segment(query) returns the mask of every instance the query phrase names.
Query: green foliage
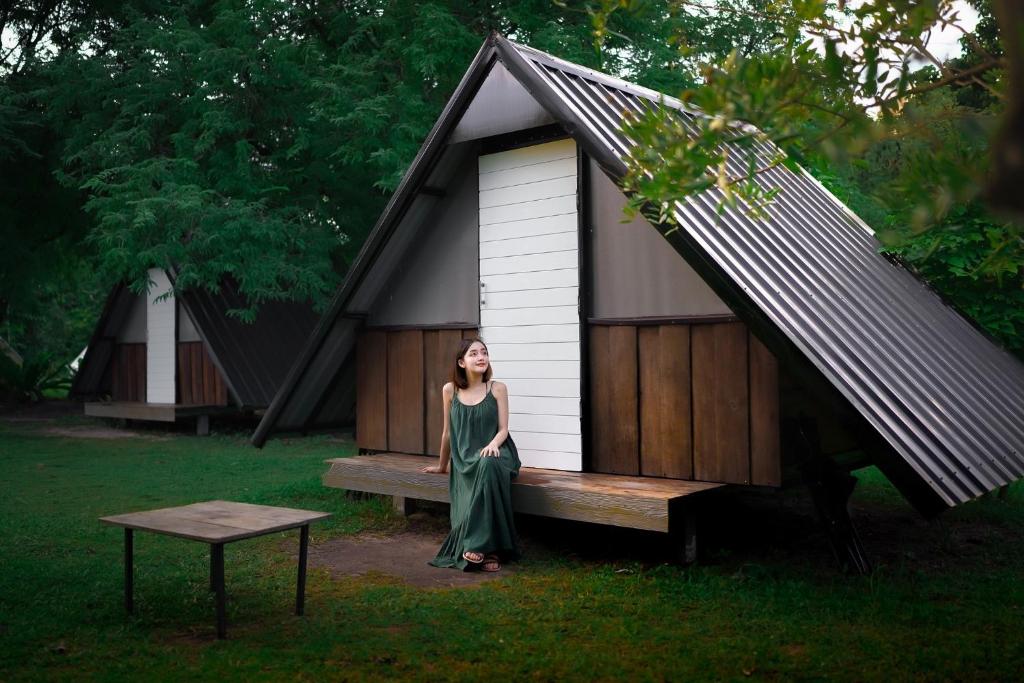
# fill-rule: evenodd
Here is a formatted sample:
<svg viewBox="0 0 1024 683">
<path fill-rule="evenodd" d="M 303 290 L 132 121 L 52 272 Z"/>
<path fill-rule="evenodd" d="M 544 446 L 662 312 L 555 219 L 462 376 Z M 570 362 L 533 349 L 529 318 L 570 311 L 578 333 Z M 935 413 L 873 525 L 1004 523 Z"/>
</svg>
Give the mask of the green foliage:
<svg viewBox="0 0 1024 683">
<path fill-rule="evenodd" d="M 66 362 L 55 360 L 46 353 L 35 354 L 24 359 L 20 365 L 4 354 L 0 353 L 0 400 L 20 402 L 25 401 L 39 401 L 45 398 L 64 397 L 70 388 L 72 373 Z"/>
<path fill-rule="evenodd" d="M 700 192 L 714 191 L 720 211 L 729 206 L 758 217 L 780 190 L 761 180 L 761 174 L 779 164 L 810 166 L 822 179 L 842 180 L 832 184 L 875 229 L 886 248 L 900 255 L 945 296 L 1011 349 L 1024 350 L 1024 222 L 995 212 L 999 197 L 982 195 L 992 167 L 991 146 L 1008 96 L 999 31 L 987 0 L 974 3 L 982 18 L 973 32 L 966 30 L 953 2 L 863 2 L 842 10 L 820 0 L 739 0 L 713 4 L 697 0 L 680 0 L 674 8 L 712 27 L 759 21 L 766 37 L 752 51 L 738 38 L 726 57 L 683 51 L 684 61 L 700 73 L 697 84 L 679 93 L 694 114 L 681 116 L 659 108 L 628 123 L 627 132 L 636 141 L 625 186 L 633 193 L 633 208 L 654 205 L 658 219 L 672 222 L 672 204 Z M 961 27 L 964 56 L 943 62 L 927 51 L 928 35 L 939 26 Z M 601 38 L 603 17 L 595 20 L 595 36 Z M 690 38 L 679 32 L 678 42 Z"/>
<path fill-rule="evenodd" d="M 124 279 L 143 289 L 148 267 L 176 268 L 179 288 L 216 287 L 224 276 L 232 276 L 253 305 L 271 298 L 321 299 L 338 284 L 330 256 L 345 243 L 346 236 L 338 227 L 346 217 L 338 205 L 347 196 L 330 193 L 334 172 L 324 138 L 310 114 L 311 74 L 324 63 L 319 46 L 303 41 L 303 17 L 290 15 L 284 3 L 270 1 L 257 3 L 221 2 L 209 8 L 198 3 L 170 8 L 162 17 L 136 17 L 110 38 L 110 49 L 99 54 L 67 53 L 52 65 L 51 116 L 66 126 L 64 181 L 87 192 L 85 207 L 95 219 L 90 241 L 100 255 L 100 267 L 108 283 Z M 69 89 L 63 83 L 82 74 L 93 88 Z"/>
<path fill-rule="evenodd" d="M 557 6 L 548 0 L 476 2 L 381 0 L 368 3 L 296 3 L 277 0 L 159 3 L 148 0 L 85 2 L 65 0 L 57 3 L 25 2 L 0 18 L 20 39 L 0 72 L 0 170 L 6 182 L 0 190 L 0 235 L 9 246 L 0 256 L 0 327 L 18 349 L 40 344 L 60 358 L 76 355 L 89 332 L 49 322 L 97 318 L 104 289 L 124 280 L 143 290 L 149 267 L 175 267 L 178 289 L 217 287 L 224 277 L 232 276 L 252 302 L 296 296 L 326 303 L 489 30 L 584 63 L 613 70 L 657 88 L 677 88 L 693 83 L 693 73 L 679 69 L 678 48 L 669 41 L 683 19 L 663 0 L 612 16 L 607 50 L 595 52 L 590 35 L 592 11 L 588 5 Z M 248 319 L 254 308 L 233 312 Z"/>
</svg>

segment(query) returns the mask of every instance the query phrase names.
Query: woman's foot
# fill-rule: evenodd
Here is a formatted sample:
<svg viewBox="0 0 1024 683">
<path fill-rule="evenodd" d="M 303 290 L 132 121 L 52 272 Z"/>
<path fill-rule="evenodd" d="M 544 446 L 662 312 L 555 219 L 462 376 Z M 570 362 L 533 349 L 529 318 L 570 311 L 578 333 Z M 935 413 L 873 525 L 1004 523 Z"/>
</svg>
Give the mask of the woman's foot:
<svg viewBox="0 0 1024 683">
<path fill-rule="evenodd" d="M 485 558 L 484 554 L 479 552 L 467 550 L 463 552 L 463 558 L 468 562 L 472 564 L 480 564 L 484 562 Z"/>
<path fill-rule="evenodd" d="M 491 572 L 497 572 L 502 568 L 498 557 L 493 555 L 488 555 L 483 560 L 481 567 L 482 571 Z"/>
</svg>

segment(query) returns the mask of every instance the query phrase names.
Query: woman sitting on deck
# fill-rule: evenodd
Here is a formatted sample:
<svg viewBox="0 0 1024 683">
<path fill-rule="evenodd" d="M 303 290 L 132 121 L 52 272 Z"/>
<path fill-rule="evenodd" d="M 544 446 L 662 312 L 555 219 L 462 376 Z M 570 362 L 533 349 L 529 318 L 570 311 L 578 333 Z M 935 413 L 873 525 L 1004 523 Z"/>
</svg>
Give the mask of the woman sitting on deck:
<svg viewBox="0 0 1024 683">
<path fill-rule="evenodd" d="M 492 373 L 487 346 L 480 340 L 463 340 L 455 357 L 450 382 L 443 387 L 444 423 L 438 465 L 422 468 L 424 472 L 445 473 L 450 459 L 452 466 L 450 475 L 451 531 L 431 564 L 438 567 L 470 568 L 477 567 L 485 571 L 499 571 L 501 562 L 518 558 L 510 489 L 511 479 L 517 476 L 520 466 L 517 449 L 508 431 L 508 396 L 506 385 L 491 380 Z"/>
</svg>

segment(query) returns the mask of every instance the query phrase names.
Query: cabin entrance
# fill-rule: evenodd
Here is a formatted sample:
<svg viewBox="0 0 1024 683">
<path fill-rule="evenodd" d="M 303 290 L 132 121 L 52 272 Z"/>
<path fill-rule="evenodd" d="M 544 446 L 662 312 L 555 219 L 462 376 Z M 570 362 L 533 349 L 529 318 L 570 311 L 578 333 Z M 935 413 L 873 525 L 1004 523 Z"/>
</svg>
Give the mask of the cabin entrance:
<svg viewBox="0 0 1024 683">
<path fill-rule="evenodd" d="M 510 396 L 510 421 L 523 466 L 574 471 L 582 471 L 581 390 L 581 339 L 578 210 L 577 148 L 574 140 L 562 140 L 479 156 L 479 243 L 480 333 L 495 360 L 495 377 L 508 384 Z"/>
</svg>

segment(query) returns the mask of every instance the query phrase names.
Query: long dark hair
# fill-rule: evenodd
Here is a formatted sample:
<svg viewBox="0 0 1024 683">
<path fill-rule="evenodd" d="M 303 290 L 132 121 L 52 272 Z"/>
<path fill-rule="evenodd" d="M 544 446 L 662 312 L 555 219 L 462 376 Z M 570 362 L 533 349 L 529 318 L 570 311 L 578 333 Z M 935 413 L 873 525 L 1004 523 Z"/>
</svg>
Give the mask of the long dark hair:
<svg viewBox="0 0 1024 683">
<path fill-rule="evenodd" d="M 459 366 L 458 361 L 462 359 L 473 344 L 479 342 L 487 349 L 486 343 L 481 338 L 475 338 L 471 339 L 463 339 L 459 345 L 457 352 L 454 357 L 450 378 L 453 383 L 460 389 L 464 389 L 468 388 L 468 378 L 465 368 Z M 486 383 L 492 376 L 492 368 L 490 362 L 482 380 Z"/>
</svg>

